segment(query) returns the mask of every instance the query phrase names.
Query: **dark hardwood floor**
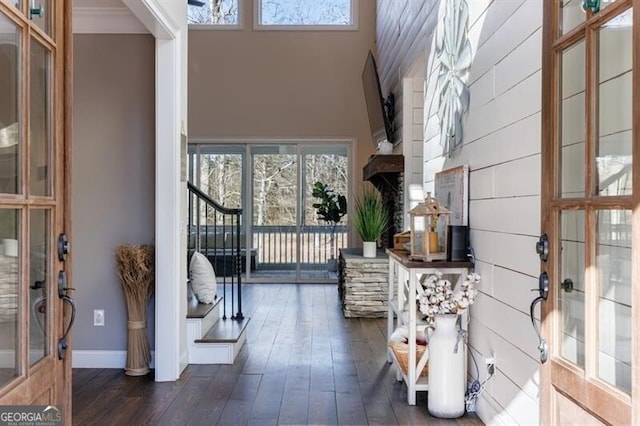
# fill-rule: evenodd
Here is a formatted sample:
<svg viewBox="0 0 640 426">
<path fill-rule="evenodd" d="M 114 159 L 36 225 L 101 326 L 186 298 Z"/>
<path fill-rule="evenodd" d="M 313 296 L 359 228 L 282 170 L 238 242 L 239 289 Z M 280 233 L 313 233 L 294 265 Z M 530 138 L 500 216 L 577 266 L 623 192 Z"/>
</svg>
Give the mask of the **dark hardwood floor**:
<svg viewBox="0 0 640 426">
<path fill-rule="evenodd" d="M 452 421 L 429 417 L 426 406 L 427 394 L 420 391 L 416 406 L 406 404 L 406 387 L 395 379 L 395 373 L 386 361 L 386 319 L 343 319 L 335 285 L 254 284 L 243 286 L 243 309 L 245 316 L 251 316 L 247 331 L 247 340 L 234 365 L 189 365 L 177 382 L 155 383 L 152 374 L 141 377 L 128 377 L 119 369 L 73 369 L 73 423 L 77 425 L 262 425 L 426 425 L 482 425 L 481 421 L 473 413 Z"/>
</svg>

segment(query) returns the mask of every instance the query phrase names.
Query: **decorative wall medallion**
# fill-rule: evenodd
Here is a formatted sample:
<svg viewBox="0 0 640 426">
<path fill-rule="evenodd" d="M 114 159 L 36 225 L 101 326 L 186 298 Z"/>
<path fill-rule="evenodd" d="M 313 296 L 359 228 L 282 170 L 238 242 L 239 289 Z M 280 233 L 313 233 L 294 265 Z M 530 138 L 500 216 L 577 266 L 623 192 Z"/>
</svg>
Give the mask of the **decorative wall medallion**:
<svg viewBox="0 0 640 426">
<path fill-rule="evenodd" d="M 463 136 L 462 125 L 462 117 L 468 109 L 470 96 L 466 81 L 467 71 L 471 64 L 472 57 L 471 46 L 468 39 L 468 23 L 469 13 L 467 0 L 446 0 L 444 19 L 437 28 L 436 41 L 436 56 L 440 64 L 440 71 L 437 81 L 437 89 L 439 105 L 437 114 L 440 122 L 440 144 L 450 156 L 462 141 Z"/>
</svg>

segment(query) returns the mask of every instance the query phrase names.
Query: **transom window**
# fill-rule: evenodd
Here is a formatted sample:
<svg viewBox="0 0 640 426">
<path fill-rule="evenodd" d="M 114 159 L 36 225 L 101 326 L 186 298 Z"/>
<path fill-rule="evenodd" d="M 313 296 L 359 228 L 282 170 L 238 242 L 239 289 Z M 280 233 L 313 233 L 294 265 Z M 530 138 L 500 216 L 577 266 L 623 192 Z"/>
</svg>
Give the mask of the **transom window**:
<svg viewBox="0 0 640 426">
<path fill-rule="evenodd" d="M 232 28 L 236 27 L 240 27 L 240 6 L 241 0 L 200 0 L 204 4 L 200 6 L 190 4 L 188 7 L 187 20 L 189 25 L 202 26 L 212 26 Z"/>
<path fill-rule="evenodd" d="M 281 29 L 320 30 L 325 29 L 332 30 L 357 29 L 356 13 L 358 0 L 254 0 L 254 21 L 256 29 Z"/>
</svg>

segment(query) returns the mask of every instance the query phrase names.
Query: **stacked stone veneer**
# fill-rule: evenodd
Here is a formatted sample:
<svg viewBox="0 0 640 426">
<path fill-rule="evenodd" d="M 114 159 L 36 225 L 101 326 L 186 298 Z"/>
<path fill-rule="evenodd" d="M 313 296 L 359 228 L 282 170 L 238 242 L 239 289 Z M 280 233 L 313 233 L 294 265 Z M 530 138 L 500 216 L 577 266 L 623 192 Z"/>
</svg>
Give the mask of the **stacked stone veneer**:
<svg viewBox="0 0 640 426">
<path fill-rule="evenodd" d="M 344 316 L 348 318 L 360 317 L 375 318 L 386 317 L 388 308 L 388 258 L 384 251 L 379 250 L 376 258 L 362 258 L 362 249 L 341 249 L 339 261 L 339 293 L 341 298 Z"/>
<path fill-rule="evenodd" d="M 12 321 L 16 319 L 18 303 L 18 289 L 17 285 L 18 281 L 18 257 L 7 257 L 0 253 L 0 321 Z"/>
</svg>

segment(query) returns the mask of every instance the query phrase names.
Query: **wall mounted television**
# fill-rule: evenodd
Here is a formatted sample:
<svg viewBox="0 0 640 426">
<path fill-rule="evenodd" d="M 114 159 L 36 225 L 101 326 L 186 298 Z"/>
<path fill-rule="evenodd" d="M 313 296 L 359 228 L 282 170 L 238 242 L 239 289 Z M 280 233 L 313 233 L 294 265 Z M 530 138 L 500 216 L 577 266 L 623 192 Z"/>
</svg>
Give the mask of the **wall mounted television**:
<svg viewBox="0 0 640 426">
<path fill-rule="evenodd" d="M 393 134 L 394 98 L 392 92 L 386 100 L 383 98 L 376 63 L 373 54 L 369 51 L 362 73 L 362 81 L 365 97 L 368 116 L 373 141 L 375 148 L 383 139 L 393 143 Z"/>
</svg>

